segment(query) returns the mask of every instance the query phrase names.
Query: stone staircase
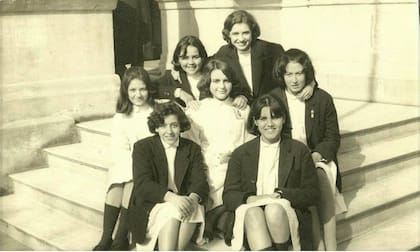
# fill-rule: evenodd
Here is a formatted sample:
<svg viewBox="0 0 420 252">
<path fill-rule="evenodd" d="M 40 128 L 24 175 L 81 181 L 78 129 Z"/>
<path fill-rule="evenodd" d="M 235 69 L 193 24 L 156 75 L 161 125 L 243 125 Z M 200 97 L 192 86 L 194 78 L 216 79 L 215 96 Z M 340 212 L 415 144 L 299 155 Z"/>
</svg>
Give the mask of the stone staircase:
<svg viewBox="0 0 420 252">
<path fill-rule="evenodd" d="M 338 111 L 342 140 L 339 157 L 340 167 L 343 178 L 343 192 L 349 211 L 337 217 L 338 250 L 409 250 L 418 249 L 420 245 L 420 201 L 419 178 L 420 156 L 420 119 L 417 107 L 390 105 L 336 99 L 335 103 Z M 80 142 L 72 144 L 47 148 L 43 150 L 49 167 L 9 175 L 14 182 L 14 194 L 0 197 L 0 230 L 34 250 L 90 250 L 100 237 L 105 191 L 106 171 L 111 164 L 109 147 L 111 119 L 84 122 L 77 124 Z M 190 246 L 189 250 L 230 250 L 221 240 L 216 240 L 203 247 Z"/>
</svg>

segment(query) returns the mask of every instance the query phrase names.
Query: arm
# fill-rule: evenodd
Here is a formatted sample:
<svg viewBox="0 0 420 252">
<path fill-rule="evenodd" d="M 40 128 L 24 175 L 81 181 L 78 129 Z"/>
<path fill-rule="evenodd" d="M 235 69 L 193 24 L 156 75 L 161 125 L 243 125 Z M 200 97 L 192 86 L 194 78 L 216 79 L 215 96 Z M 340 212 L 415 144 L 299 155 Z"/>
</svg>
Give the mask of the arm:
<svg viewBox="0 0 420 252">
<path fill-rule="evenodd" d="M 150 147 L 147 142 L 140 141 L 135 144 L 133 150 L 132 156 L 133 158 L 133 181 L 134 185 L 133 194 L 134 196 L 139 197 L 147 201 L 158 203 L 163 201 L 164 197 L 167 192 L 167 188 L 161 185 L 155 180 L 155 176 L 153 176 L 153 171 L 152 152 L 150 151 Z"/>
<path fill-rule="evenodd" d="M 224 184 L 223 198 L 223 202 L 227 209 L 231 211 L 235 211 L 237 207 L 246 202 L 247 198 L 250 196 L 255 195 L 255 192 L 250 192 L 252 191 L 247 192 L 242 190 L 241 185 L 242 168 L 241 161 L 241 153 L 237 148 L 232 154 L 232 156 L 228 163 L 228 167 Z"/>
<path fill-rule="evenodd" d="M 321 141 L 314 146 L 313 152 L 317 152 L 321 154 L 326 160 L 330 161 L 335 159 L 340 145 L 340 138 L 337 114 L 333 101 L 332 97 L 329 95 L 322 99 L 326 99 L 325 106 L 321 107 L 325 110 L 325 130 L 323 133 L 323 137 Z"/>
<path fill-rule="evenodd" d="M 124 120 L 122 120 L 121 114 L 115 114 L 112 121 L 111 140 L 111 146 L 113 165 L 116 169 L 130 169 L 132 164 L 131 157 L 131 145 L 129 139 L 125 130 L 124 129 Z"/>
<path fill-rule="evenodd" d="M 200 203 L 203 203 L 207 201 L 209 191 L 209 187 L 207 181 L 207 177 L 205 173 L 206 166 L 204 160 L 203 156 L 201 152 L 201 148 L 197 145 L 193 145 L 191 148 L 191 154 L 190 158 L 191 166 L 189 173 L 188 180 L 189 178 L 187 189 L 187 195 L 191 196 L 195 194 L 199 196 L 201 200 Z"/>
<path fill-rule="evenodd" d="M 282 191 L 281 196 L 291 202 L 292 207 L 297 208 L 306 208 L 312 205 L 315 205 L 319 200 L 319 189 L 318 180 L 315 167 L 308 149 L 303 146 L 296 151 L 294 159 L 294 167 L 291 169 L 300 176 L 294 179 L 299 180 L 299 186 L 295 188 L 285 187 L 279 187 L 278 190 Z"/>
</svg>

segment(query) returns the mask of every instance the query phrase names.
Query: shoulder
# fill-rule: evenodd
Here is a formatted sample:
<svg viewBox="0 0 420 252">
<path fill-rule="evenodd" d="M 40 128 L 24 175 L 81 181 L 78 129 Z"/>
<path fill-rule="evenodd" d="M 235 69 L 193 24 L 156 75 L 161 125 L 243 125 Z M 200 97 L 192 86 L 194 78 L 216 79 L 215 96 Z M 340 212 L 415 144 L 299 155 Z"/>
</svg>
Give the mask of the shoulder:
<svg viewBox="0 0 420 252">
<path fill-rule="evenodd" d="M 332 97 L 329 93 L 324 90 L 320 88 L 316 88 L 313 94 L 313 98 L 316 102 L 321 103 L 331 103 L 333 102 L 333 98 Z"/>
<path fill-rule="evenodd" d="M 157 135 L 153 135 L 139 140 L 134 143 L 134 149 L 145 149 L 156 144 L 157 140 L 158 140 L 158 136 Z"/>
<path fill-rule="evenodd" d="M 182 148 L 186 148 L 191 150 L 191 151 L 195 150 L 196 151 L 201 151 L 201 147 L 196 143 L 189 139 L 188 139 L 181 137 L 180 138 L 180 143 L 179 143 Z"/>
<path fill-rule="evenodd" d="M 276 51 L 280 52 L 284 52 L 283 46 L 279 44 L 259 39 L 257 39 L 254 44 L 254 47 L 258 49 L 263 50 L 270 52 Z"/>
<path fill-rule="evenodd" d="M 235 149 L 232 155 L 237 155 L 240 157 L 242 157 L 244 153 L 250 152 L 255 153 L 253 152 L 258 151 L 256 149 L 260 140 L 260 138 L 259 137 L 255 137 L 255 138 L 247 142 L 246 142 Z"/>
<path fill-rule="evenodd" d="M 236 55 L 234 47 L 228 44 L 221 46 L 214 56 L 214 57 L 218 59 L 222 59 L 222 60 L 226 58 L 226 57 L 229 58 L 233 57 L 233 55 Z"/>
<path fill-rule="evenodd" d="M 288 138 L 289 139 L 284 139 L 281 143 L 281 147 L 288 148 L 291 152 L 298 153 L 306 152 L 307 154 L 309 151 L 309 150 L 306 145 L 301 142 L 294 139 Z"/>
</svg>

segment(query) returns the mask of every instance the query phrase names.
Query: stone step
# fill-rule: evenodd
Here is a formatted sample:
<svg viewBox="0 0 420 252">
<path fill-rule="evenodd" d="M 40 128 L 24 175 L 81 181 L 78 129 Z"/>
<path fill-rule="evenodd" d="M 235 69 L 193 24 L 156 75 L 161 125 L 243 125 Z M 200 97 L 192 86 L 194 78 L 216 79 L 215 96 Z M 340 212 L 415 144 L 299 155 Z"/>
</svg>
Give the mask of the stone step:
<svg viewBox="0 0 420 252">
<path fill-rule="evenodd" d="M 112 119 L 104 119 L 100 120 L 89 121 L 80 123 L 79 122 L 76 126 L 80 136 L 81 142 L 89 144 L 95 146 L 109 146 L 111 141 L 110 136 L 112 124 Z"/>
<path fill-rule="evenodd" d="M 335 103 L 337 110 L 341 135 L 341 144 L 339 152 L 343 153 L 360 149 L 363 145 L 371 145 L 384 139 L 395 138 L 408 135 L 419 131 L 420 127 L 420 118 L 418 112 L 418 107 L 365 102 L 339 99 L 335 99 Z M 77 125 L 82 142 L 100 145 L 109 145 L 112 119 L 107 119 L 84 122 Z"/>
<path fill-rule="evenodd" d="M 420 243 L 420 231 L 419 227 L 420 219 L 420 211 L 418 208 L 404 214 L 400 214 L 379 226 L 372 229 L 360 236 L 356 237 L 353 239 L 342 243 L 338 245 L 338 250 L 356 251 L 369 250 L 383 251 L 387 250 L 390 251 L 397 250 L 401 251 L 418 250 Z"/>
<path fill-rule="evenodd" d="M 343 191 L 349 190 L 353 188 L 361 186 L 380 177 L 396 171 L 407 165 L 416 161 L 420 155 L 420 144 L 418 140 L 420 137 L 420 132 L 415 132 L 415 134 L 377 142 L 375 145 L 364 145 L 361 149 L 339 154 L 338 158 L 340 166 L 340 171 L 343 178 Z"/>
<path fill-rule="evenodd" d="M 90 176 L 86 174 L 80 174 L 63 169 L 55 168 L 43 168 L 35 170 L 10 175 L 14 183 L 16 195 L 25 199 L 36 199 L 40 202 L 47 205 L 65 212 L 92 225 L 99 227 L 102 225 L 102 218 L 104 202 L 106 190 L 106 181 L 100 178 L 94 176 Z"/>
<path fill-rule="evenodd" d="M 19 194 L 0 197 L 0 217 L 0 230 L 29 247 L 35 250 L 91 250 L 95 243 L 99 240 L 101 233 L 99 228 L 92 226 L 81 220 L 60 211 L 40 203 L 34 200 L 22 199 Z"/>
<path fill-rule="evenodd" d="M 111 150 L 109 145 L 105 146 L 98 146 L 88 145 L 84 143 L 77 143 L 75 144 L 65 145 L 43 149 L 46 154 L 47 152 L 48 164 L 51 166 L 66 168 L 73 168 L 78 167 L 83 168 L 81 172 L 86 171 L 90 168 L 96 169 L 94 170 L 106 172 L 112 164 Z"/>
<path fill-rule="evenodd" d="M 355 187 L 359 187 L 368 182 L 377 179 L 378 176 L 385 176 L 389 173 L 397 171 L 405 165 L 415 162 L 411 159 L 416 158 L 420 155 L 420 145 L 417 140 L 420 138 L 420 133 L 415 132 L 410 135 L 385 141 L 378 142 L 374 145 L 366 145 L 359 149 L 351 152 L 341 153 L 338 157 L 343 180 L 343 191 L 349 190 Z M 109 145 L 100 146 L 83 143 L 59 146 L 45 149 L 48 159 L 48 161 L 51 166 L 76 170 L 80 168 L 80 172 L 92 172 L 100 176 L 97 171 L 89 171 L 93 168 L 101 171 L 105 171 L 112 165 L 111 152 Z M 107 124 L 100 124 L 104 129 Z M 94 122 L 99 124 L 98 121 Z"/>
<path fill-rule="evenodd" d="M 403 169 L 396 174 L 390 174 L 390 175 L 350 191 L 344 192 L 344 198 L 349 210 L 347 213 L 337 216 L 337 241 L 345 241 L 377 225 L 386 220 L 407 210 L 418 208 L 420 193 L 418 181 L 418 163 Z"/>
</svg>

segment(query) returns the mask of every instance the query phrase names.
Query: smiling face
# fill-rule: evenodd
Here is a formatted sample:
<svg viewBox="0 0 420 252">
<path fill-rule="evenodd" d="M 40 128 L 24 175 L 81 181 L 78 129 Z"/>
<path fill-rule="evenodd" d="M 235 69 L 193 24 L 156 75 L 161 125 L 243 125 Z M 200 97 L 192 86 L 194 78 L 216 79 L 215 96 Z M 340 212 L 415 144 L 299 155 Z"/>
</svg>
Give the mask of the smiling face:
<svg viewBox="0 0 420 252">
<path fill-rule="evenodd" d="M 214 98 L 223 101 L 230 97 L 229 96 L 229 95 L 232 89 L 232 84 L 230 81 L 222 71 L 218 69 L 216 69 L 211 72 L 210 80 L 211 78 L 210 87 L 210 92 L 213 97 Z"/>
<path fill-rule="evenodd" d="M 284 123 L 284 119 L 281 117 L 272 117 L 270 109 L 270 107 L 266 106 L 261 109 L 260 119 L 259 117 L 255 122 L 260 133 L 263 141 L 270 144 L 279 141 L 282 129 Z"/>
<path fill-rule="evenodd" d="M 148 97 L 148 93 L 146 85 L 142 80 L 136 79 L 134 79 L 130 81 L 128 88 L 128 97 L 130 101 L 134 107 L 139 107 L 144 106 L 147 102 Z"/>
<path fill-rule="evenodd" d="M 284 77 L 284 81 L 286 85 L 287 90 L 291 93 L 295 95 L 297 94 L 305 87 L 306 83 L 304 68 L 300 63 L 293 61 L 291 61 L 286 65 Z"/>
<path fill-rule="evenodd" d="M 156 130 L 161 140 L 169 145 L 173 145 L 179 139 L 180 133 L 180 124 L 177 116 L 172 114 L 171 115 L 165 116 L 163 125 L 159 126 Z"/>
<path fill-rule="evenodd" d="M 203 63 L 203 59 L 200 57 L 199 50 L 195 47 L 190 45 L 186 48 L 185 55 L 180 55 L 178 60 L 181 67 L 187 74 L 188 75 L 194 75 L 198 73 L 201 69 Z"/>
<path fill-rule="evenodd" d="M 252 39 L 252 34 L 248 24 L 244 23 L 237 23 L 233 25 L 231 30 L 229 34 L 229 37 L 232 44 L 239 51 L 246 51 L 250 48 Z"/>
</svg>

